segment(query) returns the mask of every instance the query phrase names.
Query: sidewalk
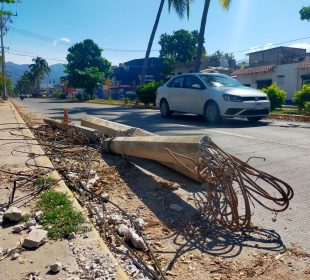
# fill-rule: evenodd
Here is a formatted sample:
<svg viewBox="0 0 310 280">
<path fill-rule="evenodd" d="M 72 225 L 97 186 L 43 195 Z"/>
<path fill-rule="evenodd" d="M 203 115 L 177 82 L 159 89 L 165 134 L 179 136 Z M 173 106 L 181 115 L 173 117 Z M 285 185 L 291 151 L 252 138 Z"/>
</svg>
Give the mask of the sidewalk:
<svg viewBox="0 0 310 280">
<path fill-rule="evenodd" d="M 122 271 L 94 228 L 85 234 L 77 235 L 71 240 L 49 240 L 38 248 L 29 250 L 21 246 L 24 239 L 33 231 L 39 229 L 39 225 L 24 229 L 17 233 L 12 232 L 14 227 L 22 225 L 17 222 L 13 223 L 5 221 L 0 226 L 0 279 L 12 280 L 23 279 L 104 279 L 128 279 L 124 272 Z M 53 166 L 45 155 L 35 159 L 32 158 L 34 154 L 43 154 L 42 149 L 31 139 L 33 136 L 13 107 L 10 102 L 0 103 L 0 195 L 0 224 L 4 212 L 7 208 L 8 201 L 13 188 L 13 181 L 17 179 L 21 173 L 31 175 L 37 173 L 38 169 L 30 165 L 38 164 L 44 166 Z M 23 185 L 18 183 L 13 205 L 24 213 L 28 213 L 26 219 L 30 221 L 29 216 L 36 211 L 36 196 L 33 192 L 36 185 L 27 184 Z M 55 190 L 71 194 L 74 207 L 85 215 L 83 211 L 62 180 L 56 184 Z M 50 272 L 50 265 L 57 263 L 61 262 L 61 270 L 56 273 Z M 59 177 L 58 173 L 52 171 L 51 176 L 58 181 Z M 93 274 L 97 270 L 97 277 Z"/>
</svg>

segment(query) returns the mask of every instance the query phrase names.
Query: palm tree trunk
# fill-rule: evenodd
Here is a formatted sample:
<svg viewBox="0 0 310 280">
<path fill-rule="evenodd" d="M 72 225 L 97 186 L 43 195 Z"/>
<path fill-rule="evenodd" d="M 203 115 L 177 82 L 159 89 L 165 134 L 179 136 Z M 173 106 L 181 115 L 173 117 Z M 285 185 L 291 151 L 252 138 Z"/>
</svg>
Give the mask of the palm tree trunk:
<svg viewBox="0 0 310 280">
<path fill-rule="evenodd" d="M 209 7 L 211 0 L 205 0 L 204 8 L 201 20 L 201 22 L 198 40 L 197 54 L 196 59 L 194 71 L 197 72 L 201 71 L 200 70 L 202 54 L 204 41 L 204 36 L 206 23 Z"/>
<path fill-rule="evenodd" d="M 152 46 L 155 35 L 158 25 L 162 11 L 165 1 L 166 0 L 161 0 L 160 4 L 156 18 L 151 35 L 149 41 L 145 57 L 142 74 L 141 79 L 141 84 L 144 85 L 145 83 L 145 78 L 148 65 L 148 62 Z"/>
</svg>

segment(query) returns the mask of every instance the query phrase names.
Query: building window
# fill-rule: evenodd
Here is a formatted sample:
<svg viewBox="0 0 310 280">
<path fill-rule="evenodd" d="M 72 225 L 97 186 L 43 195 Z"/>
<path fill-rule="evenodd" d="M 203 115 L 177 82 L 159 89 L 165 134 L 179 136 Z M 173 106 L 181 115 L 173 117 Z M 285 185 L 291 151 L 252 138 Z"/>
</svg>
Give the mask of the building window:
<svg viewBox="0 0 310 280">
<path fill-rule="evenodd" d="M 310 84 L 310 74 L 306 74 L 308 75 L 301 75 L 302 83 L 302 85 L 306 84 Z"/>
<path fill-rule="evenodd" d="M 251 84 L 242 84 L 247 87 L 251 87 Z"/>
<path fill-rule="evenodd" d="M 272 83 L 272 80 L 271 79 L 268 79 L 264 80 L 258 80 L 256 81 L 257 85 L 257 89 L 261 89 L 269 87 Z"/>
</svg>

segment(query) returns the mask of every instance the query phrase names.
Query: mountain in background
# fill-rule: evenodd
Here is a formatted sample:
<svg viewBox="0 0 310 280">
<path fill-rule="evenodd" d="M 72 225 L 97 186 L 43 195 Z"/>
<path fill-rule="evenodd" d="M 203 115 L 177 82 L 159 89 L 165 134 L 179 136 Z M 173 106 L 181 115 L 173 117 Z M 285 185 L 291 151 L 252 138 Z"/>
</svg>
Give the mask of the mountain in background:
<svg viewBox="0 0 310 280">
<path fill-rule="evenodd" d="M 13 80 L 14 84 L 16 83 L 18 79 L 22 76 L 25 71 L 29 70 L 29 65 L 27 64 L 16 64 L 12 62 L 7 62 L 6 65 L 6 71 L 8 76 Z M 60 77 L 64 76 L 64 65 L 62 64 L 56 64 L 52 65 L 49 65 L 51 71 L 47 77 L 42 82 L 57 83 L 55 84 L 60 83 Z"/>
</svg>

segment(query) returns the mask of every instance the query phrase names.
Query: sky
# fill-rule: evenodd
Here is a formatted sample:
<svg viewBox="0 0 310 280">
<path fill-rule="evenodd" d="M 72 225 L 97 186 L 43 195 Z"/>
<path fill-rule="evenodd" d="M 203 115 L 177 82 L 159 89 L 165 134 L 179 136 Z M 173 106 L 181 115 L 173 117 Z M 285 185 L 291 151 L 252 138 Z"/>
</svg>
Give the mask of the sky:
<svg viewBox="0 0 310 280">
<path fill-rule="evenodd" d="M 21 64 L 31 63 L 33 57 L 40 56 L 46 59 L 49 64 L 66 63 L 67 50 L 72 45 L 85 39 L 92 39 L 104 50 L 102 55 L 115 65 L 137 58 L 143 58 L 158 9 L 160 0 L 22 0 L 22 4 L 6 5 L 5 8 L 17 13 L 5 37 L 5 47 L 9 48 L 6 52 L 6 60 Z M 224 10 L 220 5 L 218 0 L 211 0 L 205 35 L 205 47 L 208 55 L 218 50 L 234 54 L 237 60 L 243 60 L 249 52 L 281 45 L 307 48 L 310 53 L 310 22 L 301 21 L 299 17 L 299 10 L 304 6 L 310 6 L 310 0 L 233 0 L 228 11 Z M 163 10 L 152 49 L 151 56 L 158 56 L 160 47 L 158 43 L 160 35 L 164 33 L 170 34 L 178 29 L 199 30 L 204 0 L 193 0 L 189 18 L 180 19 L 172 9 L 169 14 L 167 2 Z M 297 40 L 291 43 L 287 41 Z"/>
</svg>

